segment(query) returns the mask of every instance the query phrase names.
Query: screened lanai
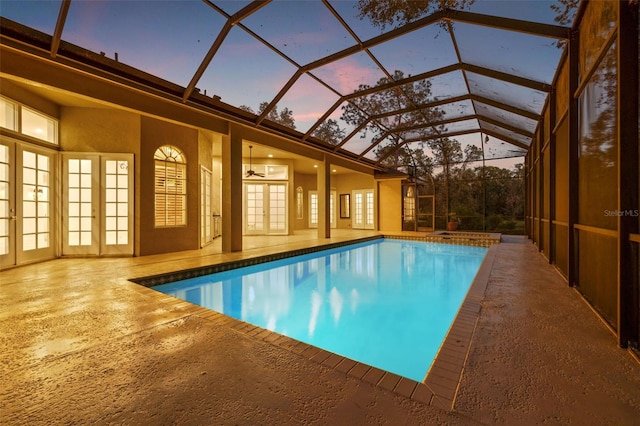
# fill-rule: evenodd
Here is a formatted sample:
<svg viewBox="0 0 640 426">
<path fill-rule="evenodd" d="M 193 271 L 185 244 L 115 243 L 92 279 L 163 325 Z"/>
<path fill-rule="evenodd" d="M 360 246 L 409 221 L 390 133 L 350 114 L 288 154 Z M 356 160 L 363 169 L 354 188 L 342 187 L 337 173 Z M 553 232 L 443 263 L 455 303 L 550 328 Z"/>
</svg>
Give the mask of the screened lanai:
<svg viewBox="0 0 640 426">
<path fill-rule="evenodd" d="M 277 137 L 279 150 L 315 160 L 331 158 L 338 174 L 349 168 L 370 172 L 379 188 L 384 175 L 403 180 L 400 197 L 411 184 L 435 197 L 434 228 L 442 228 L 455 209 L 461 217 L 469 203 L 468 218 L 481 217 L 481 222 L 460 222 L 469 229 L 488 230 L 490 200 L 515 200 L 516 208 L 500 214 L 523 222 L 522 230 L 571 285 L 576 287 L 617 335 L 620 346 L 637 346 L 640 332 L 640 304 L 638 273 L 638 3 L 634 1 L 530 1 L 454 0 L 407 2 L 398 9 L 388 9 L 389 2 L 366 1 L 118 1 L 39 1 L 2 1 L 2 77 L 16 86 L 26 106 L 38 107 L 32 95 L 54 86 L 57 94 L 46 99 L 48 110 L 55 111 L 62 96 L 78 95 L 65 106 L 98 109 L 107 103 L 193 127 L 206 127 L 223 135 L 239 125 L 255 139 L 241 138 L 242 151 L 222 158 L 249 157 L 249 145 L 260 150 L 264 138 Z M 401 230 L 408 230 L 405 199 L 388 208 Z M 143 102 L 118 92 L 124 88 L 165 103 L 151 112 Z M 95 87 L 84 86 L 61 69 L 96 78 Z M 455 179 L 456 191 L 476 194 L 458 203 L 448 193 Z M 317 183 L 328 198 L 331 164 Z M 164 133 L 143 119 L 142 130 L 159 139 Z M 377 208 L 389 207 L 383 191 L 377 191 Z M 507 180 L 517 183 L 509 191 L 493 183 Z M 223 221 L 227 234 L 240 235 L 240 230 Z M 232 204 L 234 187 L 223 190 Z M 491 167 L 513 170 L 503 176 Z M 237 171 L 243 160 L 235 160 L 230 169 Z M 81 124 L 84 116 L 77 112 L 73 119 Z M 3 134 L 17 136 L 3 124 Z M 266 158 L 267 151 L 250 151 Z M 12 213 L 1 219 L 10 224 Z M 75 132 L 64 135 L 74 141 Z"/>
<path fill-rule="evenodd" d="M 170 83 L 171 96 L 179 96 L 185 104 L 197 103 L 212 107 L 256 128 L 283 134 L 305 144 L 381 171 L 400 170 L 411 175 L 402 190 L 418 197 L 404 201 L 402 230 L 440 230 L 453 219 L 469 230 L 497 230 L 503 232 L 525 232 L 523 160 L 541 118 L 576 13 L 575 5 L 550 2 L 455 1 L 408 2 L 408 9 L 380 13 L 385 4 L 373 1 L 284 1 L 160 2 L 150 11 L 147 2 L 45 2 L 38 5 L 7 1 L 2 16 L 36 29 L 51 37 L 50 54 L 61 57 L 73 44 L 99 54 L 116 66 L 127 65 Z M 509 193 L 501 200 L 486 196 L 494 190 Z"/>
<path fill-rule="evenodd" d="M 162 1 L 3 0 L 0 4 L 0 281 L 6 349 L 10 423 L 52 417 L 138 422 L 149 413 L 189 422 L 203 409 L 202 423 L 226 414 L 222 421 L 265 423 L 338 423 L 354 419 L 432 423 L 541 423 L 549 421 L 623 423 L 636 420 L 640 337 L 640 280 L 639 3 L 635 0 L 605 0 L 245 1 L 182 0 Z M 266 330 L 252 330 L 185 303 L 162 297 L 132 280 L 142 277 L 173 276 L 324 247 L 384 236 L 429 241 L 434 230 L 446 239 L 470 233 L 504 233 L 479 274 L 487 289 L 470 292 L 460 315 L 468 344 L 451 332 L 456 371 L 409 386 L 387 373 L 346 367 L 331 354 L 294 346 Z M 272 219 L 267 230 L 253 228 L 257 216 Z M 269 208 L 257 204 L 264 193 L 271 196 Z M 459 231 L 443 231 L 455 219 Z"/>
<path fill-rule="evenodd" d="M 400 165 L 395 159 L 401 150 L 433 139 L 453 137 L 482 151 L 485 161 L 525 156 L 549 93 L 570 28 L 555 23 L 554 2 L 427 2 L 412 16 L 378 20 L 355 2 L 257 1 L 214 1 L 157 2 L 151 11 L 147 2 L 4 2 L 2 16 L 51 35 L 51 56 L 63 56 L 71 45 L 77 45 L 175 84 L 184 102 L 212 102 L 252 125 L 294 134 L 301 140 L 381 168 Z M 480 134 L 490 137 L 486 144 Z"/>
</svg>

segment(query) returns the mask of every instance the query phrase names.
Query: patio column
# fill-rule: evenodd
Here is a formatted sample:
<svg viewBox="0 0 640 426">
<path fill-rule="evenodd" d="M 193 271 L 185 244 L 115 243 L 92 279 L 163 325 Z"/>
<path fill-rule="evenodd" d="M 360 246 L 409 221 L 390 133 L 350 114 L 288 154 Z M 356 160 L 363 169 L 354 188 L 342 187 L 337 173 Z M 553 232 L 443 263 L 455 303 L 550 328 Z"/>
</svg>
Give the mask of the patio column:
<svg viewBox="0 0 640 426">
<path fill-rule="evenodd" d="M 317 235 L 319 239 L 331 237 L 330 226 L 330 187 L 331 181 L 330 168 L 330 164 L 328 160 L 325 156 L 322 162 L 318 165 L 317 174 L 318 215 L 318 220 Z"/>
<path fill-rule="evenodd" d="M 242 177 L 242 135 L 240 127 L 236 125 L 229 124 L 229 134 L 222 137 L 222 230 L 222 251 L 227 252 L 242 251 L 242 220 L 243 216 Z"/>
</svg>

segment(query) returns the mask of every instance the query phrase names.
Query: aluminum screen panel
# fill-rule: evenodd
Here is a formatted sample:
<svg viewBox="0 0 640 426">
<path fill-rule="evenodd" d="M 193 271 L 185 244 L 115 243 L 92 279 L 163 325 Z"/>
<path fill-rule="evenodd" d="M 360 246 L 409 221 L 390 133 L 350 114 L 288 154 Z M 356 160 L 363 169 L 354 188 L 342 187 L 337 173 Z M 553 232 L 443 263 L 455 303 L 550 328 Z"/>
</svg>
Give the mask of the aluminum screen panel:
<svg viewBox="0 0 640 426">
<path fill-rule="evenodd" d="M 403 22 L 401 13 L 384 23 L 376 23 L 359 9 L 358 1 L 174 1 L 154 2 L 73 1 L 68 4 L 57 1 L 35 2 L 3 1 L 1 15 L 52 35 L 59 15 L 64 16 L 61 39 L 113 59 L 118 52 L 118 61 L 184 88 L 183 100 L 195 93 L 221 97 L 221 105 L 239 108 L 254 113 L 247 119 L 260 128 L 271 120 L 292 128 L 291 136 L 314 145 L 318 139 L 337 146 L 336 151 L 374 160 L 386 146 L 440 134 L 461 140 L 468 137 L 480 140 L 480 131 L 503 137 L 506 145 L 526 147 L 537 125 L 562 53 L 562 40 L 569 36 L 569 28 L 556 25 L 556 1 L 519 1 L 499 2 L 487 0 L 456 4 L 464 10 L 441 9 L 438 2 L 428 3 L 431 7 Z"/>
</svg>

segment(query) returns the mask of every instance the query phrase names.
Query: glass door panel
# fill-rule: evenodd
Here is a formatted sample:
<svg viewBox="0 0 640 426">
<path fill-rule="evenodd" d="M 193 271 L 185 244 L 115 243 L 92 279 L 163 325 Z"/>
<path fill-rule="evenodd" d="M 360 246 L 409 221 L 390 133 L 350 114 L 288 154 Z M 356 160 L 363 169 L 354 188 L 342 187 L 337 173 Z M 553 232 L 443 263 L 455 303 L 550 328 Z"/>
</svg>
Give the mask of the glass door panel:
<svg viewBox="0 0 640 426">
<path fill-rule="evenodd" d="M 366 190 L 365 193 L 365 208 L 366 214 L 365 229 L 374 229 L 374 195 L 372 190 Z"/>
<path fill-rule="evenodd" d="M 14 189 L 15 182 L 14 157 L 14 144 L 7 142 L 0 143 L 0 268 L 16 265 L 16 247 L 15 243 L 16 227 L 16 215 Z"/>
<path fill-rule="evenodd" d="M 201 166 L 201 248 L 212 241 L 213 237 L 213 230 L 212 223 L 213 219 L 212 214 L 212 199 L 211 195 L 212 175 L 211 171 Z"/>
<path fill-rule="evenodd" d="M 53 258 L 55 254 L 52 221 L 54 210 L 52 187 L 55 153 L 54 151 L 24 145 L 5 138 L 0 141 L 0 268 Z"/>
<path fill-rule="evenodd" d="M 286 184 L 268 184 L 269 201 L 268 216 L 269 229 L 267 233 L 274 234 L 282 234 L 287 232 L 287 216 L 286 201 L 287 197 L 286 190 Z"/>
<path fill-rule="evenodd" d="M 265 230 L 264 217 L 265 213 L 264 198 L 264 184 L 255 184 L 245 183 L 245 230 L 246 234 L 263 234 Z"/>
<path fill-rule="evenodd" d="M 337 220 L 336 207 L 335 209 L 336 203 L 336 199 L 337 195 L 336 191 L 331 191 L 330 196 L 330 228 L 336 228 L 337 226 Z"/>
<path fill-rule="evenodd" d="M 318 198 L 317 191 L 309 191 L 309 228 L 318 228 Z"/>
<path fill-rule="evenodd" d="M 360 229 L 364 228 L 364 197 L 362 191 L 353 191 L 354 209 L 353 213 L 352 226 L 353 229 Z"/>
<path fill-rule="evenodd" d="M 18 264 L 50 258 L 54 256 L 51 219 L 53 202 L 51 189 L 53 157 L 52 153 L 35 148 L 18 146 L 16 152 L 17 165 L 21 171 L 17 175 L 16 194 L 18 201 L 16 232 L 23 237 L 17 239 L 16 252 L 16 263 Z"/>
<path fill-rule="evenodd" d="M 133 205 L 133 156 L 125 154 L 113 156 L 101 156 L 101 176 L 103 192 L 99 201 L 102 214 L 100 220 L 101 227 L 100 236 L 100 254 L 111 255 L 133 255 L 133 215 L 131 214 Z"/>
<path fill-rule="evenodd" d="M 99 240 L 98 229 L 99 219 L 97 214 L 99 194 L 98 189 L 98 183 L 99 157 L 80 154 L 75 156 L 63 154 L 63 173 L 65 186 L 64 190 L 63 223 L 63 255 L 99 255 Z"/>
</svg>

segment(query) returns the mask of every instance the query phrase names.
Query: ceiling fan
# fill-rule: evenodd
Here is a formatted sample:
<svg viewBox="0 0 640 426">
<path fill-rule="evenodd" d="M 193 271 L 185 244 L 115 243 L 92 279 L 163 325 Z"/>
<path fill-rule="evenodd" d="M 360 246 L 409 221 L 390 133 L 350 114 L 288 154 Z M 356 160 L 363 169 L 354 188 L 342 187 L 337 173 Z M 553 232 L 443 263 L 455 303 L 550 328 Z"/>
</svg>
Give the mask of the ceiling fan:
<svg viewBox="0 0 640 426">
<path fill-rule="evenodd" d="M 249 169 L 247 170 L 246 175 L 247 178 L 253 176 L 261 177 L 265 177 L 266 176 L 262 173 L 255 172 L 252 168 L 252 146 L 249 146 L 250 152 L 250 158 Z"/>
</svg>

